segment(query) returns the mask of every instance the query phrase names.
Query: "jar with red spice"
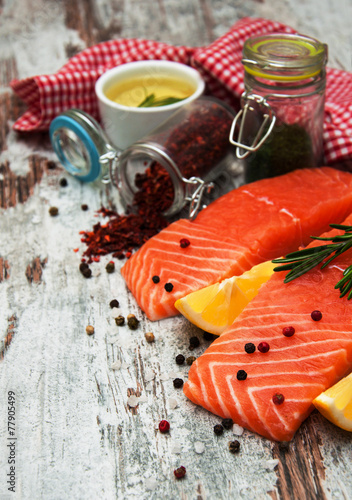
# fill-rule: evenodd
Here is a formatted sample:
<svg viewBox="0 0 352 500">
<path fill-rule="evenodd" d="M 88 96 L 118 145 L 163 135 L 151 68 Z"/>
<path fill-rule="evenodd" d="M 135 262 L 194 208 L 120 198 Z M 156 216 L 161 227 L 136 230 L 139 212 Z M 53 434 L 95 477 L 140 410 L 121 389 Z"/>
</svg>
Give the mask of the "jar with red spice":
<svg viewBox="0 0 352 500">
<path fill-rule="evenodd" d="M 294 34 L 273 33 L 250 38 L 245 42 L 243 50 L 244 81 L 245 89 L 241 99 L 241 109 L 233 123 L 230 140 L 236 147 L 236 156 L 244 161 L 244 176 L 246 182 L 251 182 L 259 179 L 283 174 L 295 169 L 320 166 L 322 162 L 323 125 L 326 78 L 325 67 L 327 60 L 327 46 L 319 41 L 304 35 Z"/>
<path fill-rule="evenodd" d="M 233 146 L 229 143 L 229 136 L 234 114 L 233 110 L 223 102 L 210 97 L 202 97 L 182 107 L 151 133 L 122 151 L 118 151 L 110 145 L 102 129 L 89 115 L 78 110 L 71 110 L 62 114 L 53 121 L 50 132 L 52 144 L 64 167 L 72 174 L 84 181 L 92 181 L 98 178 L 111 182 L 117 187 L 123 203 L 128 210 L 133 210 L 134 206 L 146 206 L 146 210 L 151 208 L 167 217 L 174 216 L 189 202 L 189 215 L 192 219 L 202 207 L 205 193 L 213 187 L 212 183 L 225 169 L 233 164 L 235 158 Z"/>
</svg>

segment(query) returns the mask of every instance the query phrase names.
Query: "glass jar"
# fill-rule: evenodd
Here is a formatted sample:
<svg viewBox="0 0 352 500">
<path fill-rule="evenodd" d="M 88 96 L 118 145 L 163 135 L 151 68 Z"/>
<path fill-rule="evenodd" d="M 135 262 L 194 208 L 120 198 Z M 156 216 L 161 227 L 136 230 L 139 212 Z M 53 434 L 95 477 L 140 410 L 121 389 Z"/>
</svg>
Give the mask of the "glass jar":
<svg viewBox="0 0 352 500">
<path fill-rule="evenodd" d="M 270 34 L 247 39 L 243 49 L 244 82 L 245 90 L 241 99 L 241 109 L 234 120 L 229 141 L 236 146 L 236 156 L 241 159 L 245 159 L 244 176 L 246 183 L 263 178 L 275 176 L 300 168 L 320 166 L 322 159 L 322 151 L 324 108 L 326 79 L 325 68 L 327 60 L 327 46 L 317 40 L 302 35 L 282 34 Z M 238 130 L 238 137 L 233 138 Z"/>
<path fill-rule="evenodd" d="M 51 142 L 61 162 L 68 172 L 87 182 L 99 178 L 106 182 L 112 182 L 118 189 L 123 204 L 130 209 L 142 202 L 155 203 L 155 209 L 167 217 L 177 214 L 189 202 L 189 217 L 194 218 L 202 206 L 203 194 L 212 188 L 212 182 L 224 169 L 234 162 L 234 151 L 228 139 L 234 116 L 232 109 L 222 102 L 210 97 L 202 97 L 182 107 L 151 133 L 123 151 L 118 151 L 111 146 L 99 124 L 85 113 L 78 110 L 72 110 L 63 113 L 53 120 L 50 129 Z"/>
</svg>

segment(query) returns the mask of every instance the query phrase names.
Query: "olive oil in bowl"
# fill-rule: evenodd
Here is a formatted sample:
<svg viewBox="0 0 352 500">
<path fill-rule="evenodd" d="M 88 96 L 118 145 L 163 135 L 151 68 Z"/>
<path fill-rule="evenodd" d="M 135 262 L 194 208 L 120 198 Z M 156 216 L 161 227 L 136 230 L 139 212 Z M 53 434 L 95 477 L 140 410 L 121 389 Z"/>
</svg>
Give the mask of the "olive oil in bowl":
<svg viewBox="0 0 352 500">
<path fill-rule="evenodd" d="M 196 90 L 196 86 L 191 83 L 181 79 L 165 75 L 159 75 L 156 77 L 149 77 L 144 75 L 125 80 L 119 81 L 107 88 L 105 92 L 106 97 L 112 101 L 118 104 L 129 107 L 154 107 L 167 105 L 184 100 L 193 94 Z"/>
</svg>

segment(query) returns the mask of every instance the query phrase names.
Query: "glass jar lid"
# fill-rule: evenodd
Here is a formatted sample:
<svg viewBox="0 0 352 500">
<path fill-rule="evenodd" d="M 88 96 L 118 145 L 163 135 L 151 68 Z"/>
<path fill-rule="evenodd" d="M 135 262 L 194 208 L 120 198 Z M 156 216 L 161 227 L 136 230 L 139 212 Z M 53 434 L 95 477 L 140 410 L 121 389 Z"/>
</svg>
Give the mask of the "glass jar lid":
<svg viewBox="0 0 352 500">
<path fill-rule="evenodd" d="M 266 78 L 272 80 L 290 81 L 291 80 L 300 80 L 314 77 L 320 73 L 324 67 L 327 61 L 327 45 L 315 39 L 303 35 L 293 34 L 288 34 L 274 33 L 247 39 L 244 45 L 242 62 L 246 71 L 256 77 Z"/>
</svg>

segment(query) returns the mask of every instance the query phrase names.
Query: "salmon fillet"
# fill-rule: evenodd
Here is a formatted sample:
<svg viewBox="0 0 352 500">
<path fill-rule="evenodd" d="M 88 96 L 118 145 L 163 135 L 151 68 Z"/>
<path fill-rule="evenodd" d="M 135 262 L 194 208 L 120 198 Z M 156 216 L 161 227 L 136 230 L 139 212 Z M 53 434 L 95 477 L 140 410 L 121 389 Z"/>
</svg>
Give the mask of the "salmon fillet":
<svg viewBox="0 0 352 500">
<path fill-rule="evenodd" d="M 340 291 L 333 288 L 341 278 L 343 270 L 352 263 L 352 249 L 336 259 L 325 269 L 316 268 L 287 284 L 283 282 L 286 272 L 275 273 L 269 281 L 262 286 L 258 294 L 224 333 L 192 364 L 184 390 L 185 395 L 193 402 L 224 418 L 231 418 L 238 424 L 265 437 L 279 441 L 289 441 L 313 408 L 312 400 L 352 370 L 352 301 L 339 297 Z M 263 353 L 257 350 L 249 355 L 244 349 L 245 343 L 252 343 L 256 346 L 263 341 L 269 343 L 270 351 Z M 295 332 L 292 337 L 285 337 L 282 332 L 283 327 L 294 326 Z M 284 395 L 284 403 L 275 405 L 272 396 L 277 393 Z M 310 313 L 318 309 L 322 314 L 321 321 L 313 321 Z M 244 380 L 237 380 L 238 370 L 244 370 L 248 377 Z M 323 236 L 339 234 L 343 232 L 334 230 Z M 344 223 L 352 226 L 352 215 Z M 315 242 L 308 246 L 321 245 L 325 242 Z"/>
<path fill-rule="evenodd" d="M 310 235 L 326 231 L 330 222 L 338 223 L 352 211 L 352 174 L 323 166 L 322 168 L 298 170 L 279 177 L 265 179 L 240 187 L 221 197 L 202 210 L 194 221 L 181 219 L 171 224 L 149 240 L 126 262 L 121 271 L 128 287 L 149 319 L 156 320 L 178 314 L 174 306 L 176 300 L 196 290 L 235 275 L 241 274 L 258 263 L 278 257 L 308 243 Z M 187 248 L 180 248 L 180 241 L 184 237 L 191 242 Z M 165 283 L 172 283 L 172 291 L 165 291 Z M 159 283 L 153 283 L 152 276 L 160 277 Z"/>
</svg>

